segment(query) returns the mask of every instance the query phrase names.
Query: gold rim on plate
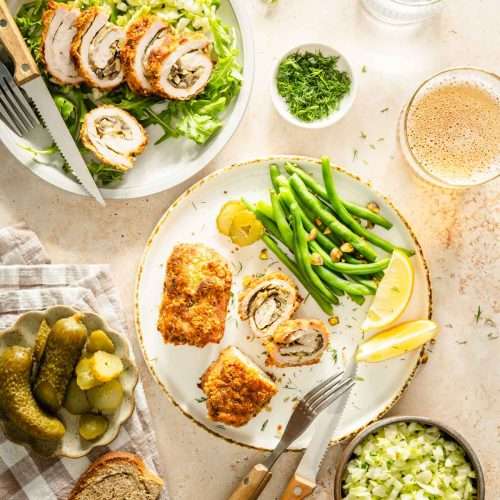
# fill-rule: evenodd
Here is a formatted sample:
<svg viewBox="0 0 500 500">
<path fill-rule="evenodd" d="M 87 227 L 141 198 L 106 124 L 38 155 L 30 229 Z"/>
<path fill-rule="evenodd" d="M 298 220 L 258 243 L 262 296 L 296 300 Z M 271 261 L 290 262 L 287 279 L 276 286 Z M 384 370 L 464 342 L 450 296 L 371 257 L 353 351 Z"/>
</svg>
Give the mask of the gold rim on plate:
<svg viewBox="0 0 500 500">
<path fill-rule="evenodd" d="M 154 239 L 164 224 L 178 205 L 192 193 L 208 182 L 232 170 L 262 163 L 267 165 L 278 160 L 283 160 L 300 163 L 306 162 L 321 166 L 321 160 L 312 157 L 292 155 L 276 155 L 267 157 L 236 163 L 213 172 L 192 185 L 177 198 L 162 216 L 154 228 L 148 240 L 136 274 L 136 278 L 134 298 L 134 315 L 137 337 L 143 354 L 144 360 L 152 377 L 165 393 L 173 405 L 184 415 L 198 426 L 211 434 L 232 444 L 261 451 L 269 451 L 271 448 L 264 448 L 240 442 L 222 435 L 197 420 L 176 401 L 170 393 L 168 387 L 159 378 L 147 355 L 143 340 L 143 334 L 141 326 L 139 299 L 139 289 L 145 262 Z M 388 197 L 380 193 L 372 187 L 371 183 L 366 181 L 337 165 L 332 164 L 332 168 L 369 188 L 375 194 L 383 200 L 397 215 L 407 230 L 415 246 L 416 253 L 420 258 L 424 269 L 428 292 L 427 298 L 428 302 L 427 319 L 432 319 L 432 291 L 429 268 L 423 254 L 422 248 L 410 225 Z M 401 388 L 386 407 L 375 417 L 355 431 L 330 441 L 331 446 L 353 437 L 384 416 L 399 400 L 413 379 L 424 358 L 425 346 L 423 346 L 412 370 Z M 294 449 L 289 451 L 301 451 L 304 449 Z"/>
</svg>

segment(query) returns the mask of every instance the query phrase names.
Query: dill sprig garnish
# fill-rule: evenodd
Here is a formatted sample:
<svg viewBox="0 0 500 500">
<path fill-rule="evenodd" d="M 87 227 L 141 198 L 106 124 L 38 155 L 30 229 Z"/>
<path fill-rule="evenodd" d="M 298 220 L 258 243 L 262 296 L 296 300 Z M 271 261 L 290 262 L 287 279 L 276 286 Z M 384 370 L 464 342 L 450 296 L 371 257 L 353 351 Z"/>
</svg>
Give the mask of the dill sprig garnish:
<svg viewBox="0 0 500 500">
<path fill-rule="evenodd" d="M 323 55 L 320 51 L 314 53 L 305 51 L 294 53 L 286 57 L 279 65 L 277 77 L 277 86 L 278 92 L 286 102 L 291 113 L 298 118 L 304 121 L 309 122 L 324 118 L 329 115 L 338 108 L 341 100 L 349 91 L 351 86 L 351 80 L 348 73 L 338 69 L 337 64 L 339 57 Z"/>
</svg>

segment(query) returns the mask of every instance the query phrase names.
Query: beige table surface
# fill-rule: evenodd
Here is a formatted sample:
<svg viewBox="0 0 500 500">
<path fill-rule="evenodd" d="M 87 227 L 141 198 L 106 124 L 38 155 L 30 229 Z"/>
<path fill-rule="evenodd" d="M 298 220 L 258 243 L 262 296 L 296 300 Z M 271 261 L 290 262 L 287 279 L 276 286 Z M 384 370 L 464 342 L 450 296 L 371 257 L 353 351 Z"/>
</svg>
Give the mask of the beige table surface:
<svg viewBox="0 0 500 500">
<path fill-rule="evenodd" d="M 472 65 L 500 71 L 500 13 L 498 0 L 450 0 L 441 17 L 414 29 L 389 27 L 367 18 L 356 0 L 280 0 L 276 7 L 268 8 L 258 0 L 246 0 L 256 39 L 256 79 L 250 105 L 240 127 L 224 151 L 196 178 L 233 162 L 276 153 L 304 154 L 311 156 L 328 155 L 390 196 L 413 226 L 430 263 L 434 293 L 435 318 L 443 327 L 429 360 L 392 413 L 424 415 L 441 419 L 465 434 L 479 454 L 486 474 L 488 500 L 500 499 L 500 347 L 499 330 L 500 320 L 499 181 L 467 192 L 445 191 L 425 184 L 413 177 L 402 157 L 394 135 L 400 110 L 417 82 L 443 68 L 458 65 Z M 0 226 L 24 220 L 38 233 L 55 262 L 88 263 L 110 263 L 130 321 L 133 325 L 133 290 L 136 268 L 148 235 L 166 208 L 193 180 L 173 190 L 149 198 L 111 203 L 103 210 L 87 199 L 65 193 L 39 180 L 1 148 L 0 153 Z M 342 122 L 321 132 L 299 130 L 283 122 L 272 107 L 268 90 L 271 68 L 277 56 L 293 45 L 311 40 L 333 45 L 350 56 L 359 75 L 360 89 L 352 110 Z M 152 412 L 167 485 L 175 500 L 223 500 L 250 465 L 265 457 L 262 453 L 226 443 L 194 425 L 167 400 L 141 362 L 141 371 Z M 276 499 L 301 456 L 290 452 L 281 458 L 262 500 Z M 321 473 L 321 484 L 313 498 L 333 499 L 331 484 L 335 453 L 329 452 Z M 476 322 L 475 313 L 480 305 L 482 317 Z M 366 140 L 360 137 L 361 130 L 367 134 Z M 353 149 L 359 152 L 353 161 Z"/>
</svg>

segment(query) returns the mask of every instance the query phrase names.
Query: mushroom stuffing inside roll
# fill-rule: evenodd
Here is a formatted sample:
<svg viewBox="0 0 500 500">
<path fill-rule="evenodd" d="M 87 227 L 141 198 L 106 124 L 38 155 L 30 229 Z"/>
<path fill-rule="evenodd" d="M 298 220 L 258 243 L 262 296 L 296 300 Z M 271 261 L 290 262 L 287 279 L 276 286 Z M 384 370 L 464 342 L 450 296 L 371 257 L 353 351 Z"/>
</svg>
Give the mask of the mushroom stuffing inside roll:
<svg viewBox="0 0 500 500">
<path fill-rule="evenodd" d="M 110 90 L 120 85 L 123 79 L 123 73 L 120 55 L 121 47 L 125 34 L 120 27 L 108 22 L 109 14 L 103 10 L 93 7 L 81 14 L 76 23 L 77 31 L 71 46 L 71 55 L 79 74 L 88 86 L 104 90 Z"/>
<path fill-rule="evenodd" d="M 247 284 L 245 289 L 240 293 L 239 300 L 239 314 L 241 319 L 245 320 L 249 320 L 251 329 L 257 337 L 264 337 L 271 336 L 280 323 L 290 318 L 299 306 L 301 301 L 299 296 L 297 287 L 293 281 L 286 275 L 280 272 L 274 272 L 258 278 L 253 279 Z"/>
<path fill-rule="evenodd" d="M 70 56 L 70 49 L 72 41 L 77 31 L 76 22 L 80 15 L 80 11 L 67 5 L 54 2 L 49 2 L 48 6 L 43 15 L 42 22 L 43 26 L 41 50 L 47 71 L 52 78 L 52 80 L 61 85 L 78 85 L 82 80 Z"/>
<path fill-rule="evenodd" d="M 144 150 L 147 142 L 147 138 L 144 128 L 131 114 L 114 106 L 104 105 L 94 109 L 85 115 L 81 130 L 82 143 L 97 156 L 102 162 L 124 171 L 130 169 L 136 156 Z"/>
<path fill-rule="evenodd" d="M 267 339 L 265 346 L 268 354 L 266 364 L 281 367 L 289 367 L 315 364 L 319 362 L 323 353 L 327 348 L 329 340 L 329 333 L 324 323 L 318 320 L 298 319 L 296 320 L 289 320 L 281 323 L 275 331 L 272 337 Z"/>
<path fill-rule="evenodd" d="M 208 83 L 213 69 L 213 63 L 209 54 L 210 43 L 207 37 L 201 33 L 187 33 L 178 40 L 173 40 L 169 43 L 158 44 L 153 47 L 147 59 L 147 69 L 148 77 L 155 93 L 168 99 L 177 100 L 189 100 L 201 93 Z"/>
<path fill-rule="evenodd" d="M 155 16 L 143 16 L 131 23 L 128 27 L 126 33 L 125 45 L 122 51 L 122 60 L 124 65 L 125 73 L 128 85 L 136 92 L 143 95 L 153 94 L 153 89 L 147 75 L 147 61 L 153 48 L 164 44 L 169 45 L 173 39 L 173 33 L 171 28 L 165 23 Z"/>
</svg>

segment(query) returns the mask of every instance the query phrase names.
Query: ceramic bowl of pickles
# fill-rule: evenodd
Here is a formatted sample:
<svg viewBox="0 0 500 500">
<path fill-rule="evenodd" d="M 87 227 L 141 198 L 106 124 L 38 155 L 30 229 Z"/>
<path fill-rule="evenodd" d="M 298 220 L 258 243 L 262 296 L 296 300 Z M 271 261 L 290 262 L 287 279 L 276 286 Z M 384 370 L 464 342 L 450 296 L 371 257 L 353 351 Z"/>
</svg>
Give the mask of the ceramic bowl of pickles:
<svg viewBox="0 0 500 500">
<path fill-rule="evenodd" d="M 12 327 L 0 333 L 0 426 L 11 440 L 43 455 L 76 458 L 86 455 L 95 447 L 109 444 L 118 434 L 121 426 L 133 413 L 135 405 L 134 390 L 138 380 L 138 371 L 133 359 L 130 346 L 125 336 L 111 329 L 101 317 L 91 312 L 81 312 L 67 306 L 54 306 L 43 312 L 28 312 L 21 315 Z"/>
</svg>

